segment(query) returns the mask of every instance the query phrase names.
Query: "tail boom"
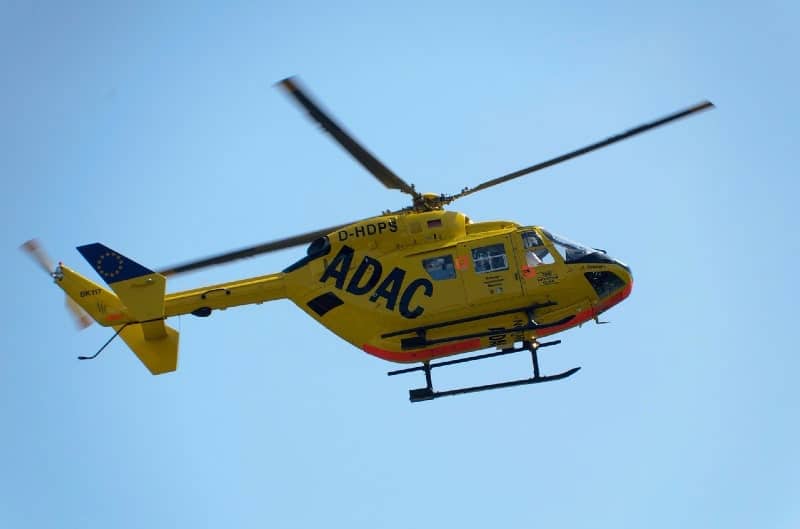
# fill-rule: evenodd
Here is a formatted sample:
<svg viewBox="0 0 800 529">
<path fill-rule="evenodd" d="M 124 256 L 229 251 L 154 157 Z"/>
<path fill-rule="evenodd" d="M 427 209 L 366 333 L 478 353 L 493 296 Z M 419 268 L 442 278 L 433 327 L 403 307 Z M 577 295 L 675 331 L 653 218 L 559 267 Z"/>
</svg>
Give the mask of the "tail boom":
<svg viewBox="0 0 800 529">
<path fill-rule="evenodd" d="M 232 307 L 251 304 L 258 304 L 287 297 L 283 273 L 272 274 L 239 281 L 224 283 L 167 294 L 163 299 L 163 314 L 144 319 L 136 317 L 120 299 L 116 294 L 86 278 L 65 265 L 60 264 L 56 272 L 56 282 L 70 298 L 88 313 L 97 322 L 103 326 L 112 326 L 195 313 L 204 309 L 221 310 Z"/>
<path fill-rule="evenodd" d="M 238 281 L 224 283 L 168 294 L 165 299 L 165 316 L 169 317 L 184 314 L 198 314 L 212 310 L 223 310 L 231 307 L 252 304 L 258 304 L 287 297 L 286 286 L 284 278 L 285 274 L 281 272 Z"/>
</svg>

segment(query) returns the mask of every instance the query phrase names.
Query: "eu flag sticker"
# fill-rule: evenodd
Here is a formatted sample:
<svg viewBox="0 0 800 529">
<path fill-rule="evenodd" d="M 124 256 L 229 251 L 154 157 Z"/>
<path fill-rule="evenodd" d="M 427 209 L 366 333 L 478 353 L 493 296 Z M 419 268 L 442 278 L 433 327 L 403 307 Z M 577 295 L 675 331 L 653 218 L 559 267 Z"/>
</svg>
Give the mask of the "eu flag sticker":
<svg viewBox="0 0 800 529">
<path fill-rule="evenodd" d="M 104 280 L 109 284 L 146 275 L 153 274 L 153 271 L 133 261 L 121 254 L 99 243 L 88 244 L 77 248 L 82 255 L 93 267 Z"/>
<path fill-rule="evenodd" d="M 104 279 L 112 279 L 120 274 L 124 268 L 124 260 L 117 252 L 109 251 L 101 255 L 96 261 L 95 268 Z"/>
</svg>

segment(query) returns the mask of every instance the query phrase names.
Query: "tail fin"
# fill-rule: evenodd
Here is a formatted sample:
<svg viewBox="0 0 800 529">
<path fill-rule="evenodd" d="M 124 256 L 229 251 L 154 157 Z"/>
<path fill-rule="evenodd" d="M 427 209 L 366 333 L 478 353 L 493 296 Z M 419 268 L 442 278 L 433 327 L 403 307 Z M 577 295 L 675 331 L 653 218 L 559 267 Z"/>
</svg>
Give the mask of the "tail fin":
<svg viewBox="0 0 800 529">
<path fill-rule="evenodd" d="M 145 321 L 164 318 L 164 301 L 166 282 L 165 277 L 145 267 L 99 243 L 94 243 L 76 248 L 99 274 L 125 305 L 132 316 L 139 321 Z"/>
<path fill-rule="evenodd" d="M 165 277 L 143 266 L 115 251 L 99 243 L 80 246 L 78 250 L 100 275 L 114 292 L 123 309 L 128 315 L 129 322 L 123 325 L 114 325 L 121 337 L 153 375 L 173 371 L 177 368 L 178 332 L 164 324 L 164 305 L 166 282 Z M 80 299 L 72 298 L 80 304 Z"/>
</svg>

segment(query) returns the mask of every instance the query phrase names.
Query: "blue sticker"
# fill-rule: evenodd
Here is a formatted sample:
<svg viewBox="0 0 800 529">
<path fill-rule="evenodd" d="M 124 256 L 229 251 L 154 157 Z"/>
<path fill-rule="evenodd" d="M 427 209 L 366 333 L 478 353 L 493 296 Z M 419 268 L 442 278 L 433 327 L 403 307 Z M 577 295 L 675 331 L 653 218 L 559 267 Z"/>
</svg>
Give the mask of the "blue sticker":
<svg viewBox="0 0 800 529">
<path fill-rule="evenodd" d="M 126 280 L 155 273 L 153 271 L 133 261 L 121 254 L 99 243 L 94 243 L 78 247 L 77 249 L 89 263 L 108 284 Z"/>
</svg>

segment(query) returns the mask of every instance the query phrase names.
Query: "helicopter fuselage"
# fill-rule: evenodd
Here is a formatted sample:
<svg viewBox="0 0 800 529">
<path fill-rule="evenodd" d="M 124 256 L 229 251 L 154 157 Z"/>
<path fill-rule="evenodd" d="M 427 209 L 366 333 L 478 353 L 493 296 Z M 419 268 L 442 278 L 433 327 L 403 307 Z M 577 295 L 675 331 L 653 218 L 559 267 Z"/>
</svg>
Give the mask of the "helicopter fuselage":
<svg viewBox="0 0 800 529">
<path fill-rule="evenodd" d="M 598 251 L 586 253 L 581 262 L 570 262 L 541 227 L 524 227 L 509 221 L 472 223 L 463 214 L 446 210 L 377 217 L 351 225 L 312 243 L 307 256 L 285 271 L 287 297 L 320 323 L 345 340 L 371 354 L 394 362 L 414 362 L 491 347 L 503 347 L 559 332 L 588 321 L 630 295 L 633 281 L 628 267 Z"/>
</svg>

